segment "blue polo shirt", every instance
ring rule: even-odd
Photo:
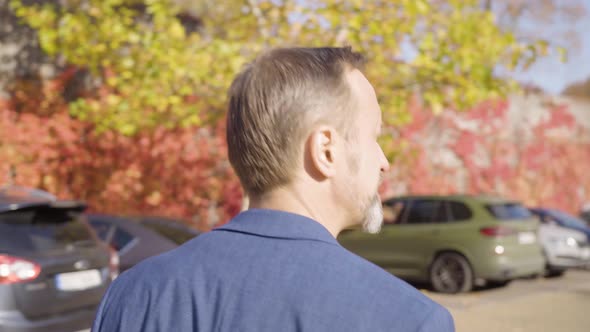
[[[188,242],[174,250],[146,260],[121,275],[111,286],[102,300],[93,328],[93,332],[180,331],[266,332],[313,331],[432,331],[441,332],[454,331],[453,320],[448,311],[428,298],[411,286],[369,262],[344,249],[322,225],[311,219],[295,214],[271,210],[251,209],[240,214],[229,223]]]

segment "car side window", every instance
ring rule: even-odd
[[[440,201],[437,203],[439,203],[434,216],[433,221],[435,223],[444,223],[452,221],[452,219],[450,216],[449,207],[446,201]]]
[[[92,227],[95,231],[98,237],[103,241],[108,241],[108,238],[111,232],[112,225],[110,223],[102,221],[90,220],[89,222]]]
[[[440,201],[434,200],[415,200],[410,204],[405,221],[406,224],[424,224],[438,222],[437,218],[446,218],[443,213],[441,217],[441,210],[440,206],[444,206]]]
[[[464,221],[472,218],[473,214],[469,207],[465,204],[460,202],[453,201],[449,201],[448,204],[450,212],[450,220],[453,221]]]
[[[549,225],[558,225],[558,223],[556,219],[549,215],[543,214],[544,215],[540,215],[540,217],[541,223]]]
[[[115,231],[114,235],[111,241],[111,245],[115,250],[119,252],[124,250],[128,248],[135,239],[133,235],[125,231],[118,227],[117,227]]]
[[[391,201],[387,202],[383,205],[383,216],[384,224],[387,225],[399,224],[402,223],[404,213],[406,212],[407,202],[401,201]]]

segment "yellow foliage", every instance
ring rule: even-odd
[[[11,5],[19,17],[38,31],[41,44],[47,53],[62,56],[70,63],[87,68],[109,86],[112,97],[98,98],[92,102],[75,101],[71,110],[75,116],[95,122],[98,128],[115,130],[130,135],[162,125],[169,127],[201,124],[203,113],[211,120],[223,115],[226,91],[233,77],[243,64],[265,48],[281,46],[351,46],[369,57],[370,63],[367,74],[376,87],[388,123],[397,124],[407,120],[406,103],[411,95],[419,93],[434,112],[439,112],[448,107],[462,109],[488,98],[504,95],[515,86],[492,74],[499,68],[514,69],[529,65],[536,57],[548,54],[549,44],[542,42],[521,45],[510,32],[499,29],[493,14],[482,9],[476,0],[452,0],[440,1],[410,0],[388,1],[328,0],[304,2],[298,0],[270,1],[238,0],[216,1],[186,1],[185,11],[196,13],[202,25],[196,32],[187,32],[177,15],[181,11],[168,0],[94,0],[67,2],[67,8],[53,4],[24,6],[19,0],[12,0]],[[133,4],[145,4],[145,12],[139,12]],[[195,97],[199,103],[187,102],[187,97]]]

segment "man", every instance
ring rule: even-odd
[[[229,108],[227,131],[229,159],[250,199],[250,209],[240,214],[224,226],[202,235],[173,251],[145,261],[120,276],[106,294],[98,311],[93,330],[98,331],[274,331],[454,331],[453,320],[447,311],[404,282],[341,247],[334,238],[344,229],[361,223],[367,231],[378,232],[382,222],[381,204],[377,192],[381,173],[388,169],[388,163],[377,141],[381,125],[381,112],[373,88],[361,72],[363,58],[348,48],[288,48],[272,50],[260,56],[236,77],[229,92]]]

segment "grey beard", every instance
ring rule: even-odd
[[[370,204],[365,211],[365,215],[362,224],[363,231],[372,234],[380,233],[383,222],[383,212],[381,202],[379,196],[375,195],[371,201]]]

